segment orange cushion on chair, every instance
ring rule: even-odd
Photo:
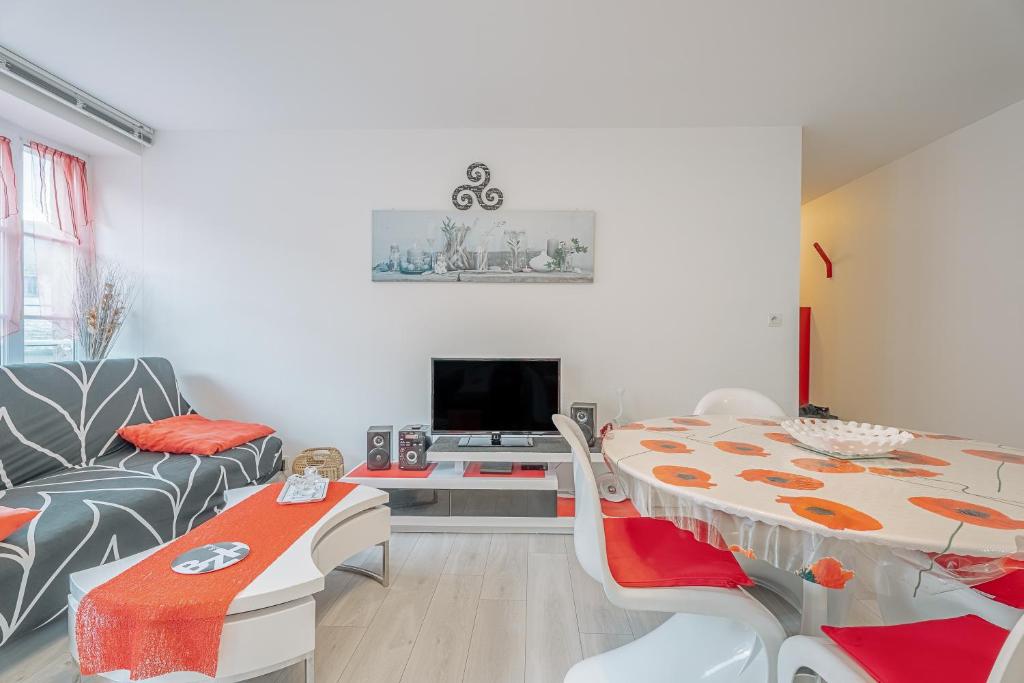
[[[999,578],[972,586],[976,590],[982,592],[996,601],[1018,609],[1024,609],[1024,570],[1014,570]]]
[[[604,518],[604,524],[609,568],[613,577],[618,584],[625,587],[676,587],[689,586],[733,588],[754,584],[739,565],[732,553],[698,541],[691,532],[680,529],[668,520],[643,517],[626,518]]]
[[[4,540],[13,533],[38,515],[40,511],[23,508],[12,508],[0,506],[0,541]]]
[[[276,430],[266,425],[225,420],[210,420],[195,413],[120,428],[117,433],[124,439],[142,450],[149,451],[182,454],[212,455],[271,434]]]
[[[932,683],[985,683],[1009,631],[974,615],[966,615],[959,617],[888,626],[844,627],[822,626],[822,631],[852,658],[858,662],[874,679],[883,683],[900,683],[918,681]]]

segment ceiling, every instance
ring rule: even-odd
[[[0,43],[160,130],[177,129],[552,127],[640,127],[774,125],[804,125],[804,199],[813,198],[1024,97],[1024,0],[505,0],[368,0],[359,2],[240,0],[0,0]]]

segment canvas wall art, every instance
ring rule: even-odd
[[[593,283],[594,265],[594,211],[434,211],[378,210],[372,214],[372,280],[382,282],[506,282]]]

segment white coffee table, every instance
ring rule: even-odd
[[[148,679],[146,683],[229,683],[245,680],[304,661],[307,683],[314,682],[313,652],[315,641],[315,604],[312,596],[324,588],[326,574],[335,569],[344,569],[372,577],[387,586],[389,581],[388,555],[390,532],[390,513],[387,493],[361,484],[342,499],[234,599],[229,607],[221,638],[216,679],[193,672],[176,672]],[[75,625],[78,604],[85,594],[158,550],[154,548],[102,566],[72,574],[70,578],[69,611],[70,646],[73,657],[78,660]],[[362,568],[340,565],[341,561],[376,545],[382,546],[382,571],[379,575]],[[263,487],[247,487],[226,492],[227,507],[233,506]],[[117,670],[97,676],[100,680],[128,683],[128,671]]]

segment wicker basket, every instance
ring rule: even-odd
[[[306,467],[316,467],[320,475],[331,480],[339,480],[344,474],[344,462],[342,454],[338,449],[331,447],[317,447],[304,450],[296,456],[292,463],[292,474],[303,474]]]

